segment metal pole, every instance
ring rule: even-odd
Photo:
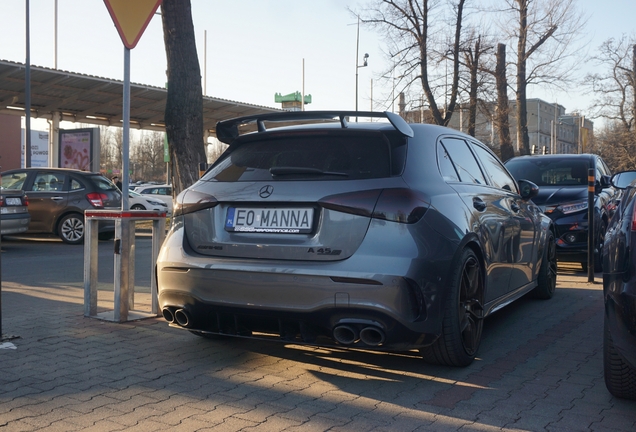
[[[588,254],[587,258],[588,272],[588,282],[594,282],[594,241],[595,235],[594,206],[595,184],[595,168],[589,168],[588,171]]]
[[[126,47],[124,49],[124,74],[123,97],[123,153],[122,158],[123,162],[122,183],[122,211],[126,211],[129,210],[129,198],[128,194],[129,188],[129,141],[130,119],[130,49]]]
[[[30,120],[31,100],[31,92],[30,85],[31,81],[30,66],[30,23],[29,0],[26,0],[26,61],[25,67],[26,71],[25,78],[25,141],[25,168],[31,167],[31,124]]]
[[[58,0],[55,0],[54,23],[54,68],[57,69],[58,67],[57,59],[58,55],[58,4]]]
[[[358,109],[358,67],[359,45],[359,29],[360,19],[358,16],[357,29],[356,54],[355,65],[356,69],[355,78],[355,110],[357,113]],[[356,122],[358,121],[358,117],[356,117]]]
[[[304,103],[305,87],[305,60],[303,57],[302,62],[302,85],[301,104],[301,111],[305,111]]]
[[[204,67],[203,88],[203,94],[207,96],[207,30],[204,30]]]

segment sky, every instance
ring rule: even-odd
[[[201,71],[205,76],[205,94],[213,97],[268,107],[281,108],[274,100],[274,93],[289,94],[297,91],[312,95],[312,103],[305,108],[311,110],[354,110],[356,103],[356,71],[359,110],[368,110],[375,101],[373,110],[390,110],[392,106],[377,106],[381,94],[391,92],[378,78],[387,67],[381,35],[362,26],[358,29],[356,16],[346,8],[354,8],[364,1],[330,0],[191,0],[196,42]],[[103,0],[58,0],[57,69],[123,81],[124,47]],[[633,20],[636,15],[636,0],[576,0],[583,13],[589,17],[584,37],[592,51],[608,38],[635,34]],[[166,81],[166,60],[160,16],[155,15],[137,45],[131,52],[131,82],[162,87]],[[54,68],[56,59],[54,20],[55,0],[30,0],[30,56],[32,65]],[[3,35],[0,39],[0,59],[23,63],[26,57],[25,0],[0,0]],[[579,111],[585,114],[590,98],[575,88],[568,93],[531,89],[528,96],[562,104],[568,112]],[[368,67],[355,68],[361,62],[365,52],[369,54]],[[356,43],[359,39],[359,52],[356,60]]]

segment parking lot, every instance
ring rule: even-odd
[[[427,365],[414,353],[381,353],[341,349],[328,349],[234,338],[202,339],[182,330],[170,328],[162,318],[120,324],[83,317],[83,247],[66,245],[57,240],[31,241],[2,238],[2,330],[5,336],[16,336],[0,348],[0,430],[13,431],[144,431],[148,430],[195,431],[305,431],[309,430],[384,431],[464,430],[559,431],[636,431],[636,403],[612,398],[603,382],[602,345],[603,305],[601,275],[591,284],[577,266],[560,265],[556,295],[547,301],[524,298],[487,318],[477,361],[463,369]],[[112,242],[100,242],[100,307],[112,307]],[[150,238],[137,238],[136,272],[140,307],[144,307],[144,293],[149,282]]]

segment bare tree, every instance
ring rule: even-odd
[[[583,83],[590,91],[594,97],[592,115],[606,119],[608,123],[595,134],[594,147],[591,151],[601,154],[612,169],[616,171],[631,169],[636,165],[636,40],[632,37],[623,36],[619,39],[610,39],[606,41],[599,47],[598,52],[593,58],[597,72],[586,76]]]
[[[600,46],[598,54],[592,58],[599,72],[587,75],[584,80],[584,84],[590,91],[594,98],[592,106],[592,116],[601,117],[620,124],[625,131],[633,131],[636,114],[636,40],[632,37],[623,36],[619,39],[609,39]]]
[[[143,131],[140,135],[138,141],[133,145],[131,145],[131,155],[132,175],[135,180],[152,181],[159,181],[163,179],[165,175],[164,148],[164,133],[153,131]]]
[[[171,172],[173,191],[175,195],[198,180],[199,163],[206,161],[203,138],[203,121],[201,75],[196,47],[190,0],[163,0],[161,7],[167,63],[168,85],[165,119],[172,168]]]
[[[596,132],[591,146],[589,152],[601,155],[612,171],[615,172],[634,169],[636,165],[636,135],[633,130],[626,130],[624,124],[618,120],[613,120],[608,124]]]
[[[120,172],[122,165],[123,132],[122,127],[114,127],[100,126],[100,161],[101,169],[107,172]]]
[[[405,92],[418,82],[425,97],[433,120],[436,124],[447,125],[457,105],[460,68],[460,58],[462,47],[462,25],[466,0],[451,0],[447,3],[442,3],[438,0],[374,0],[371,5],[359,14],[363,23],[376,27],[384,32],[393,66],[384,74],[385,78],[397,75],[400,87],[399,95]],[[451,61],[451,71],[450,88],[447,80],[448,72],[441,64]],[[445,14],[452,14],[452,19],[446,21]],[[450,5],[450,8],[443,8],[444,5]]]
[[[505,17],[501,27],[511,41],[515,42],[516,47],[514,64],[516,65],[516,106],[517,140],[520,154],[530,154],[530,150],[527,120],[527,88],[530,84],[563,88],[571,82],[574,69],[568,61],[577,61],[577,50],[573,49],[575,40],[580,34],[583,25],[582,18],[575,8],[574,0],[503,0],[508,6],[502,11]]]

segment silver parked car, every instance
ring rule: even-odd
[[[28,209],[28,199],[24,191],[17,189],[7,189],[0,187],[0,235],[18,234],[27,231],[31,218]]]
[[[444,127],[421,124],[408,124],[397,114],[361,112],[300,112],[269,114],[218,122],[217,137],[230,146],[197,183],[180,193],[175,202],[172,227],[162,247],[157,266],[159,301],[165,320],[200,336],[221,335],[276,339],[289,342],[385,350],[419,350],[428,362],[459,366],[471,364],[478,349],[485,317],[529,292],[542,299],[552,298],[556,284],[556,258],[553,223],[531,200],[539,190],[529,181],[516,182],[489,148],[468,135]],[[374,122],[348,122],[349,117],[382,117]],[[259,132],[239,134],[244,127],[256,122]],[[287,123],[283,127],[267,128],[276,121]]]

